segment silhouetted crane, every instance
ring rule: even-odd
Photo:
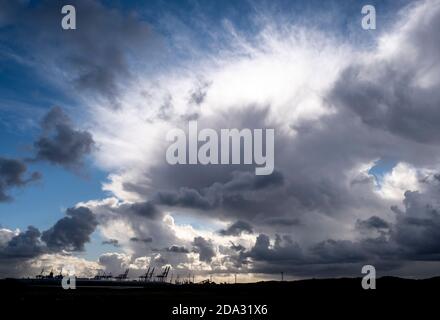
[[[151,270],[151,266],[150,268],[149,266],[145,274],[139,277],[140,280],[147,281],[151,280],[152,277],[154,272],[155,267],[154,266]]]
[[[127,279],[128,274],[129,270],[129,268],[127,268],[124,273],[121,274],[115,277],[115,279],[119,280],[123,280]]]
[[[45,268],[43,267],[40,273],[40,275],[39,273],[36,277],[37,279],[41,279],[44,278],[44,274],[43,276]]]
[[[99,270],[97,275],[95,275],[94,280],[98,280],[109,279],[113,278],[112,274],[111,273],[107,273],[107,275],[103,270]]]
[[[164,270],[161,274],[156,276],[157,277],[159,282],[165,282],[163,281],[167,278],[170,268],[170,266],[166,266]]]

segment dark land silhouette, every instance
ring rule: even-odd
[[[381,317],[388,316],[393,319],[400,314],[417,314],[422,319],[421,315],[431,308],[436,309],[440,302],[440,277],[421,280],[415,280],[392,277],[383,277],[376,280],[376,290],[364,290],[361,285],[361,278],[317,279],[294,281],[275,281],[241,284],[216,284],[212,283],[175,285],[167,283],[148,283],[136,281],[77,281],[77,288],[73,290],[64,290],[61,286],[61,280],[9,279],[0,280],[1,301],[4,309],[10,308],[24,313],[45,312],[47,316],[57,316],[61,312],[76,315],[87,314],[95,312],[101,315],[117,316],[142,315],[141,319],[187,319],[200,319],[199,315],[173,315],[172,311],[174,306],[204,306],[213,311],[205,314],[203,319],[283,319],[308,318],[316,316],[335,316],[356,319],[362,316]],[[237,314],[217,315],[218,305],[265,305],[267,310],[265,315],[258,314],[250,315]]]

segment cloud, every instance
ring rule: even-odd
[[[246,248],[243,246],[239,244],[237,245],[231,242],[231,246],[230,247],[232,250],[240,252],[245,250]]]
[[[407,190],[419,190],[421,187],[419,180],[421,180],[423,176],[423,172],[418,172],[418,170],[410,165],[403,163],[398,163],[392,170],[384,175],[380,180],[380,187],[378,191],[380,195],[386,198],[399,200],[403,200],[404,194]]]
[[[372,263],[381,269],[397,271],[413,258],[436,259],[436,238],[429,226],[437,224],[435,214],[419,217],[405,217],[413,210],[389,210],[390,206],[399,205],[402,199],[414,204],[418,193],[429,204],[426,176],[438,169],[438,159],[435,106],[440,100],[435,90],[439,80],[427,65],[438,65],[438,47],[429,40],[437,28],[438,6],[429,1],[409,6],[390,32],[377,35],[377,46],[354,47],[329,34],[289,25],[281,27],[269,22],[250,39],[230,26],[230,30],[221,30],[232,45],[204,59],[198,59],[155,78],[140,79],[139,87],[128,89],[119,96],[121,113],[115,114],[96,106],[94,134],[101,147],[97,162],[115,171],[105,189],[120,197],[121,205],[101,208],[109,220],[123,220],[132,237],[153,237],[155,248],[169,248],[174,245],[193,249],[187,254],[168,256],[166,250],[151,252],[154,261],[169,262],[181,266],[193,260],[214,270],[272,273],[283,271],[297,275],[358,274],[362,263]],[[164,134],[173,127],[185,128],[189,117],[196,117],[200,128],[275,128],[275,172],[269,176],[255,176],[247,166],[171,166],[164,162]],[[221,235],[177,226],[171,219],[172,215],[196,217],[207,223],[220,221],[228,226],[221,233],[237,237],[232,245]],[[377,178],[370,172],[378,159],[396,159],[397,166]],[[135,213],[129,202],[148,203],[145,217]],[[139,256],[151,248],[129,242],[127,248]],[[117,224],[109,223],[106,232],[115,232]],[[209,84],[201,90],[200,79]],[[404,237],[408,228],[414,236]],[[136,91],[145,89],[143,96]],[[424,29],[422,21],[430,25]],[[113,154],[122,154],[116,160]]]
[[[53,107],[46,115],[42,121],[43,134],[34,144],[36,152],[35,160],[44,160],[54,164],[60,165],[70,169],[76,169],[82,166],[84,156],[90,154],[94,145],[94,141],[91,134],[87,131],[75,130],[72,125],[68,117],[60,107]]]
[[[215,205],[210,200],[205,198],[196,190],[182,187],[184,188],[180,188],[178,192],[159,192],[157,195],[157,202],[163,205],[187,207],[199,209],[209,209]]]
[[[166,214],[155,205],[150,202],[129,203],[120,201],[114,198],[99,201],[92,201],[80,204],[91,210],[99,223],[99,231],[103,237],[118,240],[122,250],[133,257],[133,259],[148,255],[155,256],[160,252],[162,260],[179,261],[181,260],[165,250],[158,250],[154,248],[170,248],[172,245],[187,246],[191,243],[178,237],[172,217]],[[150,246],[154,243],[154,247]]]
[[[120,245],[119,246],[119,241],[116,239],[109,239],[101,242],[103,243],[101,244],[106,245],[110,245],[115,247],[119,247]]]
[[[216,255],[212,242],[209,241],[204,238],[199,236],[200,237],[195,237],[193,242],[192,244],[194,247],[195,252],[199,254],[199,257],[200,261],[207,262],[211,262],[212,258]]]
[[[151,237],[140,239],[136,237],[133,237],[129,239],[131,240],[129,241],[136,242],[150,243],[154,240]]]
[[[388,268],[399,268],[407,258],[399,253],[403,248],[395,233],[399,230],[395,212],[389,210],[390,206],[399,204],[406,190],[423,192],[423,180],[430,169],[435,169],[440,155],[433,141],[404,128],[407,124],[413,128],[411,117],[404,121],[399,118],[399,104],[417,106],[419,101],[429,111],[426,117],[417,114],[421,124],[430,119],[429,115],[438,99],[428,81],[437,81],[425,65],[412,57],[383,47],[390,35],[396,48],[414,48],[417,55],[423,55],[423,47],[428,46],[429,61],[437,65],[436,46],[403,34],[422,32],[423,15],[428,14],[429,1],[408,8],[389,34],[378,34],[378,46],[354,47],[329,34],[288,25],[281,28],[270,21],[254,36],[244,36],[230,25],[231,30],[221,30],[223,36],[231,40],[229,50],[217,50],[214,55],[188,63],[184,68],[165,73],[152,84],[151,78],[144,79],[141,86],[148,88],[148,105],[134,90],[128,90],[121,97],[122,116],[97,109],[98,126],[94,128],[103,144],[99,157],[103,167],[117,168],[105,188],[123,200],[139,202],[149,201],[159,210],[184,217],[196,217],[208,223],[220,221],[228,225],[222,233],[236,236],[233,246],[208,233],[194,235],[189,231],[179,239],[159,245],[148,227],[132,227],[138,237],[153,236],[156,248],[182,244],[189,239],[201,262],[218,262],[224,268],[269,273],[289,270],[301,275],[325,274],[325,267],[336,274],[358,270],[358,265],[365,262],[383,263]],[[185,128],[187,119],[196,113],[199,128],[275,128],[275,172],[269,176],[256,176],[247,166],[171,166],[163,161],[165,132],[174,127]],[[371,171],[377,159],[397,159],[398,165],[377,180]],[[198,103],[190,98],[200,85],[200,79],[210,84],[204,88]],[[417,73],[424,86],[424,90],[405,81]],[[239,220],[251,225],[254,233],[240,232],[242,228],[233,226]],[[436,5],[428,20],[430,33],[435,32]],[[122,158],[114,159],[113,154],[124,150]],[[405,24],[408,17],[417,22]],[[212,248],[204,255],[201,248]],[[117,124],[119,129],[117,133],[112,131]]]
[[[67,209],[66,214],[67,216],[59,220],[49,229],[43,232],[41,239],[46,243],[48,248],[57,251],[63,250],[76,251],[84,251],[84,244],[90,241],[90,236],[94,231],[98,223],[93,213],[88,208],[82,207],[72,208]]]
[[[219,234],[223,235],[224,236],[238,236],[242,233],[253,233],[253,230],[251,225],[244,221],[239,220],[230,225],[225,229],[219,230]]]
[[[38,229],[30,225],[25,232],[19,234],[12,237],[4,246],[0,247],[0,259],[27,258],[32,258],[39,255],[39,254],[43,253],[44,247],[40,241],[40,237],[41,233]]]
[[[390,228],[390,224],[381,218],[377,216],[373,216],[365,220],[358,220],[356,223],[356,228],[362,231],[363,230],[367,230],[365,231],[372,230],[386,230]]]
[[[360,61],[353,63],[345,70],[336,83],[331,96],[335,101],[356,114],[364,124],[376,129],[384,130],[402,137],[424,143],[438,144],[439,140],[438,123],[440,116],[437,105],[440,98],[440,93],[436,89],[440,82],[439,74],[440,62],[438,58],[440,51],[438,29],[440,25],[440,4],[435,1],[422,1],[405,12],[400,22],[396,24],[392,31],[382,36],[380,40],[378,50]]]
[[[278,217],[280,218],[274,217],[276,218],[270,218],[264,219],[264,223],[268,225],[278,226],[280,227],[284,226],[289,227],[296,226],[300,226],[301,224],[300,220],[297,218],[288,218]]]
[[[211,54],[193,53],[196,57],[157,74],[145,73],[143,69],[133,70],[131,56],[118,44],[132,45],[119,39],[120,31],[110,28],[115,34],[114,45],[107,33],[96,45],[98,54],[89,61],[81,53],[71,54],[92,38],[78,39],[59,56],[62,61],[69,61],[66,70],[77,68],[69,79],[79,88],[90,88],[96,93],[105,95],[119,107],[117,112],[108,109],[108,103],[84,97],[90,107],[90,132],[99,147],[95,155],[98,166],[111,172],[105,188],[116,197],[81,204],[93,213],[91,225],[69,215],[44,232],[40,240],[53,250],[81,248],[98,222],[103,238],[117,240],[123,253],[102,255],[102,264],[118,274],[124,267],[146,265],[146,254],[150,263],[160,265],[168,264],[185,271],[193,265],[197,272],[290,273],[297,276],[358,275],[363,264],[373,264],[384,273],[398,274],[414,261],[420,262],[413,274],[424,274],[425,261],[439,261],[439,211],[437,178],[439,153],[438,145],[439,65],[438,27],[440,19],[440,6],[434,1],[422,1],[405,8],[389,32],[377,33],[377,43],[356,47],[327,31],[311,30],[297,25],[279,24],[268,16],[254,35],[243,34],[228,22],[219,33],[228,45],[219,44]],[[165,133],[173,127],[186,128],[188,118],[197,118],[199,128],[275,128],[275,171],[270,176],[254,176],[252,168],[244,165],[171,166],[165,162]],[[61,145],[55,123],[66,124],[65,117],[54,112],[45,120],[48,133],[46,146]],[[78,223],[84,227],[84,233],[76,241],[71,233],[62,230]],[[392,159],[397,165],[390,169],[377,164],[380,159]],[[136,81],[121,85],[127,71]],[[220,233],[208,230],[210,225],[222,225]],[[114,50],[115,57],[101,49],[107,45]],[[98,59],[106,63],[116,62],[106,71]],[[186,222],[197,218],[197,229]],[[96,37],[99,28],[93,28],[90,37]],[[98,14],[98,26],[105,25]],[[150,238],[158,249],[150,248]],[[139,31],[136,22],[132,33]],[[90,152],[78,152],[83,156]]]
[[[14,5],[2,5],[2,12],[6,11],[9,18],[7,22],[11,31],[2,38],[15,38],[19,44],[24,44],[27,48],[26,60],[34,62],[38,71],[44,70],[59,81],[69,85],[64,86],[65,91],[74,89],[83,96],[98,97],[114,108],[118,106],[118,96],[123,88],[135,79],[133,60],[150,60],[156,53],[161,45],[160,41],[154,37],[148,24],[134,13],[124,13],[106,6],[99,2],[83,0],[75,1],[77,29],[73,33],[60,28],[62,3],[56,3],[45,0],[36,7],[25,2],[18,2]],[[62,83],[54,83],[59,87],[63,87]],[[138,69],[141,63],[136,63]]]
[[[131,259],[132,258],[128,255],[123,253],[104,253],[106,254],[102,254],[99,258],[99,264],[103,266],[105,271],[111,273],[115,276],[119,274],[130,265]]]
[[[232,177],[224,182],[218,182],[212,181],[212,184],[203,188],[197,189],[185,187],[181,187],[176,191],[160,191],[155,194],[154,200],[157,204],[176,207],[189,208],[199,210],[203,213],[207,210],[211,210],[220,209],[219,213],[229,213],[233,215],[240,211],[244,216],[245,212],[250,212],[261,203],[254,204],[254,201],[258,201],[259,196],[261,201],[268,198],[263,195],[271,189],[283,187],[284,181],[284,176],[278,171],[274,171],[273,174],[266,176],[257,176],[250,172],[246,171],[233,171],[228,174]],[[215,168],[211,170],[215,173]]]
[[[162,215],[160,211],[155,207],[153,203],[149,202],[144,202],[140,203],[136,203],[132,204],[130,209],[136,214],[141,216],[145,218],[154,219],[160,218]]]
[[[37,228],[33,226],[29,226],[27,230],[22,233],[18,230],[14,232],[7,229],[0,229],[0,260],[2,267],[0,270],[1,275],[21,276],[25,275],[28,276],[37,271],[35,266],[39,266],[46,260],[51,260],[52,267],[70,259],[73,262],[77,262],[79,269],[83,270],[85,274],[90,274],[90,270],[86,271],[83,267],[86,265],[91,266],[95,264],[83,259],[75,260],[74,256],[71,259],[66,257],[73,251],[80,251],[84,250],[84,244],[90,241],[90,236],[94,231],[98,224],[93,214],[88,208],[82,207],[70,208],[66,210],[66,216],[57,221],[54,225],[47,230],[42,232]]]
[[[41,174],[38,172],[33,172],[28,178],[24,177],[25,173],[26,175],[27,168],[26,164],[19,160],[0,157],[0,202],[12,200],[11,196],[7,194],[7,191],[12,188],[25,186],[28,184],[41,178]]]
[[[165,249],[167,252],[180,253],[189,253],[189,252],[186,248],[182,246],[173,245]]]
[[[383,272],[390,272],[394,274],[409,261],[438,261],[440,257],[440,239],[436,231],[440,224],[440,202],[435,198],[440,186],[435,178],[429,180],[427,190],[423,193],[416,191],[406,191],[404,202],[404,211],[395,206],[391,207],[395,215],[394,223],[388,222],[377,216],[372,216],[365,220],[358,220],[354,226],[364,237],[356,240],[343,240],[329,239],[313,244],[308,247],[301,247],[288,236],[283,238],[277,234],[273,246],[269,237],[264,234],[260,234],[252,248],[246,251],[240,250],[241,263],[250,263],[246,259],[251,259],[255,269],[264,272],[283,269],[287,271],[309,275],[316,271],[316,265],[339,265],[339,272],[348,272],[347,264],[358,270],[362,264],[369,263],[381,268]],[[308,267],[310,272],[305,272]],[[420,270],[424,270],[421,265]]]
[[[392,239],[399,247],[404,258],[412,260],[423,260],[438,261],[440,258],[440,237],[436,231],[440,226],[440,208],[439,203],[436,198],[436,193],[440,190],[437,182],[435,182],[435,187],[424,193],[407,191],[405,194],[404,205],[404,212],[394,206],[393,209],[397,215],[397,220],[395,225],[392,230]]]

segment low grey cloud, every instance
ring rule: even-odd
[[[230,249],[231,249],[238,252],[244,251],[246,248],[243,246],[239,244],[234,244],[232,241],[231,244]]]
[[[368,234],[372,232],[377,232],[384,235],[388,233],[389,233],[391,225],[388,222],[381,218],[377,216],[373,216],[365,220],[357,220],[356,223],[355,228],[362,234]]]
[[[160,204],[170,206],[174,206],[187,207],[197,209],[209,209],[216,205],[216,199],[208,199],[201,195],[197,190],[183,187],[176,192],[169,191],[167,192],[159,192],[156,197],[156,201]]]
[[[238,236],[242,234],[242,233],[246,233],[250,234],[253,233],[253,229],[251,225],[248,223],[244,221],[239,220],[230,225],[225,229],[220,230],[217,232],[221,235],[226,236]]]
[[[67,216],[59,220],[49,229],[43,232],[41,238],[46,244],[49,249],[58,251],[63,250],[76,251],[80,251],[84,250],[84,244],[90,241],[90,236],[94,231],[98,223],[93,213],[87,207],[80,207],[76,208],[70,208],[65,211]]]
[[[192,244],[194,248],[194,252],[198,253],[200,261],[207,262],[211,262],[212,259],[216,254],[214,247],[212,242],[200,236],[196,237],[195,237]]]
[[[44,160],[54,164],[60,165],[70,169],[77,169],[82,166],[84,157],[92,152],[94,141],[92,136],[89,132],[74,129],[68,117],[61,108],[55,107],[46,114],[42,121],[42,129],[43,133],[40,137],[34,144],[36,152],[35,160]]]
[[[146,243],[150,243],[154,240],[150,237],[144,238],[133,237],[129,239],[131,240],[129,241],[136,242]]]
[[[440,203],[435,199],[440,187],[438,180],[430,180],[429,187],[425,192],[413,191],[407,191],[403,202],[404,206],[403,210],[394,205],[391,209],[396,216],[394,223],[388,222],[376,216],[356,221],[354,227],[361,231],[380,231],[375,234],[366,233],[367,237],[356,240],[343,240],[329,239],[313,244],[308,247],[302,247],[288,236],[283,236],[276,235],[274,246],[270,245],[270,238],[264,234],[259,235],[253,247],[245,251],[240,250],[240,256],[242,263],[247,258],[251,258],[260,272],[265,272],[282,269],[286,271],[310,275],[316,270],[315,265],[336,265],[345,266],[352,265],[354,269],[359,268],[362,264],[369,263],[387,270],[397,270],[409,261],[440,261],[440,238],[437,231],[440,225]],[[310,273],[299,270],[310,268]]]
[[[31,270],[35,271],[31,264],[40,258],[43,254],[68,254],[68,252],[83,250],[85,243],[89,242],[91,233],[95,230],[97,224],[92,213],[86,208],[80,207],[78,208],[71,208],[66,210],[67,217],[63,217],[47,230],[42,232],[37,228],[33,226],[29,226],[27,230],[16,234],[11,231],[5,230],[0,230],[0,233],[7,231],[6,238],[0,245],[0,274],[14,276],[29,276]]]
[[[70,208],[66,210],[66,216],[57,221],[52,227],[45,231],[41,232],[34,226],[29,226],[27,230],[11,237],[6,243],[0,244],[0,257],[5,258],[21,258],[25,259],[32,258],[44,253],[49,253],[65,251],[83,251],[85,243],[90,242],[90,236],[94,231],[97,225],[97,222],[93,214],[88,208],[82,207]]]
[[[230,174],[231,178],[223,183],[219,182],[214,182],[208,187],[198,189],[186,187],[182,187],[175,191],[160,191],[156,193],[155,198],[156,203],[161,205],[182,207],[200,210],[212,210],[220,208],[232,210],[232,213],[239,212],[243,214],[254,207],[258,207],[259,204],[255,204],[254,201],[258,200],[258,193],[264,193],[268,190],[283,187],[284,183],[284,176],[278,171],[274,171],[271,175],[265,176],[259,176],[247,171],[232,171]]]
[[[116,247],[120,247],[119,241],[116,239],[109,239],[101,242],[103,243],[101,244],[106,245],[110,245]]]
[[[30,225],[27,230],[15,236],[8,241],[6,245],[0,248],[0,259],[12,259],[16,258],[23,259],[27,259],[35,257],[44,252],[44,247],[40,240],[41,233],[38,229]]]
[[[173,246],[171,246],[167,248],[166,249],[167,252],[180,253],[189,253],[189,250],[187,249],[183,246],[171,245]]]
[[[31,173],[28,177],[25,176],[27,171],[27,167],[25,163],[19,160],[0,157],[0,202],[12,200],[12,197],[8,193],[9,190],[13,188],[26,186],[28,184],[41,178],[41,174],[39,172],[35,172]]]
[[[282,227],[284,226],[285,227],[300,226],[302,224],[301,223],[300,219],[296,218],[282,217],[275,217],[271,218],[265,218],[263,221],[264,224],[273,226]]]
[[[152,219],[156,219],[162,216],[161,212],[160,212],[152,202],[142,202],[138,203],[135,203],[131,205],[130,209],[136,214],[145,218]]]

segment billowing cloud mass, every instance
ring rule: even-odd
[[[36,160],[45,160],[51,163],[61,165],[65,167],[75,169],[82,165],[83,157],[89,154],[93,149],[94,141],[90,133],[86,131],[75,130],[72,125],[68,117],[61,108],[55,107],[47,113],[42,122],[42,135],[34,144],[36,151]]]
[[[42,233],[42,240],[46,243],[48,248],[57,250],[58,251],[63,249],[71,251],[82,251],[84,248],[84,244],[90,241],[89,235],[96,229],[97,222],[94,215],[88,208],[82,207],[77,208],[71,208],[67,209],[65,217],[57,221],[55,225]]]
[[[219,234],[226,236],[230,235],[234,236],[238,236],[243,232],[249,233],[253,233],[252,226],[246,222],[242,221],[236,221],[225,229],[219,230]]]
[[[37,180],[41,178],[41,174],[39,172],[35,172],[31,173],[29,177],[24,176],[26,175],[27,167],[25,163],[19,160],[0,157],[0,202],[11,200],[13,199],[7,192],[12,188],[18,187],[22,187],[33,181]]]
[[[293,277],[358,276],[363,265],[374,264],[381,275],[431,276],[440,259],[439,145],[440,93],[440,2],[433,0],[412,3],[398,12],[387,28],[378,28],[366,43],[343,38],[329,30],[311,29],[292,22],[278,24],[276,18],[257,15],[252,33],[245,32],[227,20],[218,31],[206,28],[207,49],[185,43],[192,35],[175,26],[185,24],[176,17],[172,25],[165,24],[153,32],[141,18],[117,13],[86,2],[79,4],[90,9],[82,23],[90,23],[92,14],[99,9],[90,32],[83,38],[75,35],[58,56],[68,63],[49,70],[54,74],[65,67],[77,89],[89,92],[82,98],[87,106],[87,132],[73,129],[60,109],[53,109],[43,120],[43,135],[36,143],[37,157],[67,167],[76,166],[96,142],[99,147],[93,154],[94,165],[110,173],[103,186],[109,197],[95,200],[85,199],[47,230],[40,233],[34,226],[23,232],[0,229],[0,256],[2,260],[26,259],[36,265],[39,257],[82,250],[94,231],[116,252],[105,252],[94,261],[77,261],[81,268],[100,269],[117,274],[128,268],[137,276],[150,266],[161,268],[169,265],[176,274],[194,273],[200,276],[242,273],[253,279],[283,272]],[[165,161],[166,133],[177,126],[187,132],[189,119],[196,119],[199,129],[275,128],[275,171],[269,176],[255,176],[253,165],[170,165]],[[154,72],[136,61],[136,53],[143,54],[160,36],[160,31],[171,35],[161,44],[185,51],[191,58]],[[25,181],[20,170],[11,178],[0,176],[0,197],[8,188],[21,185]],[[97,53],[92,57],[84,56],[82,48],[90,45]],[[58,34],[48,34],[48,40],[58,39]],[[103,16],[114,18],[111,26]]]
[[[195,237],[193,243],[194,249],[199,255],[199,257],[200,261],[209,262],[211,262],[212,259],[215,255],[216,254],[212,243],[208,240],[204,239],[205,238],[198,236],[200,237]]]
[[[90,236],[95,230],[97,223],[93,214],[88,208],[82,207],[76,208],[70,208],[66,210],[66,216],[57,221],[52,227],[47,230],[42,232],[34,226],[29,226],[27,230],[23,232],[0,229],[0,257],[1,273],[6,276],[13,276],[22,275],[31,272],[36,272],[35,265],[41,265],[40,259],[49,259],[53,262],[52,269],[56,265],[60,265],[59,272],[64,265],[60,261],[67,260],[72,252],[84,250],[84,245],[90,241]],[[73,262],[79,262],[96,267],[96,265],[83,260],[69,259]],[[86,274],[91,270],[82,269]]]
[[[18,234],[10,238],[8,242],[1,247],[0,254],[0,258],[31,258],[37,256],[44,251],[39,239],[41,234],[37,228],[30,226],[26,231]]]

